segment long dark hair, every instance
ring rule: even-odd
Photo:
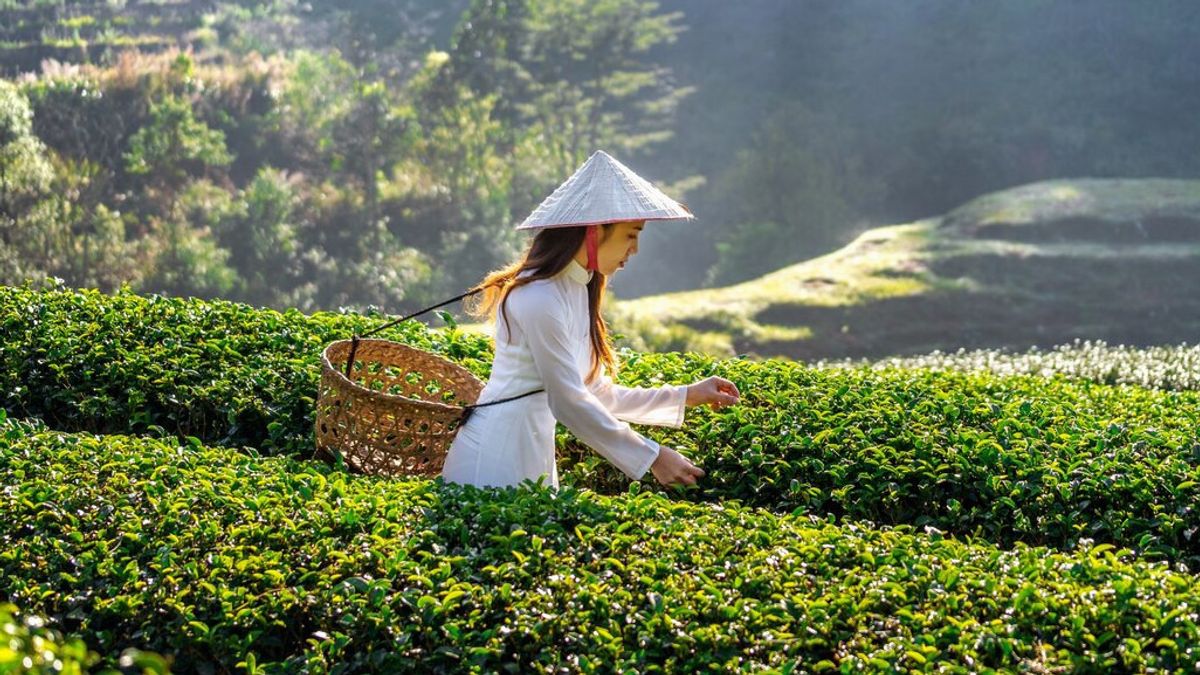
[[[498,309],[511,336],[511,330],[505,307],[508,295],[513,289],[538,280],[554,277],[568,265],[584,242],[587,226],[542,228],[532,240],[527,250],[519,260],[505,267],[490,273],[471,290],[483,290],[480,294],[469,299],[466,308],[469,314],[480,319],[492,318],[494,310]],[[616,361],[608,337],[607,325],[600,311],[606,287],[606,276],[595,270],[587,285],[592,353],[592,364],[585,381],[592,382],[599,373],[602,365],[613,375],[616,371]],[[614,223],[602,224],[601,239],[606,239],[611,233]],[[526,270],[533,270],[532,274],[518,278],[519,273]]]

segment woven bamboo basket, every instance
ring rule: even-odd
[[[317,452],[332,455],[333,448],[341,452],[348,467],[363,473],[393,476],[416,476],[435,477],[441,473],[446,453],[460,425],[466,406],[476,401],[484,384],[466,369],[436,355],[389,340],[359,338],[350,379],[346,376],[345,365],[351,350],[352,340],[334,341],[322,353],[322,369],[315,426]]]

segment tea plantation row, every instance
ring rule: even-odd
[[[318,312],[310,316],[293,309],[283,313],[225,301],[141,296],[126,292],[107,296],[94,290],[33,291],[26,288],[2,287],[0,299],[0,405],[15,416],[43,418],[54,429],[103,433],[165,433],[194,436],[215,444],[253,447],[268,453],[301,454],[313,452],[312,430],[321,351],[327,344],[383,324],[392,318]],[[458,332],[449,339],[437,337],[419,323],[408,322],[378,335],[449,356],[477,372],[490,370],[491,349],[486,337]]]
[[[1123,345],[1111,346],[1102,341],[1077,341],[1045,350],[1034,348],[1020,354],[997,350],[960,350],[950,353],[936,352],[926,355],[888,358],[873,362],[865,360],[841,360],[816,362],[815,367],[832,368],[887,368],[986,371],[1001,375],[1027,374],[1045,376],[1059,375],[1108,384],[1128,384],[1163,390],[1200,390],[1200,345],[1159,346],[1138,348]]]
[[[694,498],[713,501],[733,499],[782,511],[796,509],[882,523],[926,525],[1008,546],[1016,541],[1070,548],[1081,536],[1132,548],[1148,556],[1194,564],[1200,562],[1200,515],[1194,507],[1200,493],[1200,393],[1164,392],[1047,378],[921,371],[819,370],[781,362],[705,361],[671,354],[630,355],[625,380],[633,384],[652,384],[655,379],[685,383],[712,371],[738,383],[744,403],[719,413],[691,408],[684,429],[652,431],[656,438],[683,449],[708,472]],[[614,471],[590,457],[578,466],[565,462],[588,485],[611,493]]]
[[[1200,659],[1200,588],[1194,578],[1103,545],[1062,553],[1019,545],[1008,551],[902,528],[892,530],[823,522],[734,505],[679,503],[636,487],[612,498],[567,487],[556,492],[528,482],[518,489],[481,489],[426,480],[401,481],[351,475],[325,464],[145,438],[52,432],[6,420],[0,424],[0,479],[9,497],[0,502],[0,578],[20,607],[48,618],[56,629],[81,637],[112,666],[126,647],[172,654],[176,672],[192,672],[214,662],[258,672],[463,671],[606,671],[669,672],[773,669],[777,672],[876,669],[966,672],[989,668],[1095,671],[1193,668]]]
[[[1129,548],[1146,556],[1196,566],[1200,560],[1200,516],[1193,506],[1200,493],[1200,393],[1164,392],[1047,378],[869,369],[821,370],[781,361],[714,360],[696,355],[627,355],[619,381],[632,385],[690,382],[715,373],[735,381],[743,393],[743,404],[718,412],[693,407],[683,429],[647,429],[647,433],[684,451],[709,473],[689,498],[711,502],[737,501],[783,512],[797,511],[891,524],[926,526],[1007,546],[1019,541],[1071,549],[1081,537]],[[58,430],[141,433],[157,429],[212,445],[251,446],[266,454],[310,455],[319,352],[326,343],[387,319],[258,310],[231,303],[66,291],[2,290],[4,407],[16,415],[40,416]],[[491,362],[487,339],[452,331],[439,335],[411,323],[387,336],[445,354],[484,376]],[[608,493],[625,491],[625,478],[563,433],[563,482]]]

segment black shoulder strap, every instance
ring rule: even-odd
[[[391,327],[414,317],[432,310],[457,301],[480,292],[483,288],[477,288],[463,294],[429,307],[424,308],[408,315],[395,320],[371,330],[360,336],[356,334],[352,338],[351,348],[346,363],[346,370],[345,374],[348,379],[351,378],[352,368],[360,337],[367,337],[385,329]]]
[[[366,332],[361,336],[355,334],[352,338],[351,349],[347,359],[346,368],[346,377],[350,379],[355,355],[360,337],[366,337],[419,315],[457,301],[480,292],[483,288],[476,288],[453,298],[422,309]],[[544,389],[539,389],[515,396],[480,404],[469,404],[464,406],[464,412],[461,418],[460,424],[464,424],[476,408],[498,404],[518,399],[544,391]]]
[[[464,411],[460,419],[460,425],[465,424],[475,409],[519,399],[528,396],[545,391],[544,389],[538,389],[533,391],[528,392],[518,395],[484,403],[470,404],[464,406]]]

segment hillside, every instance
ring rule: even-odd
[[[43,59],[53,59],[65,63],[98,62],[112,59],[116,52],[130,48],[145,52],[156,52],[175,46],[202,50],[217,39],[216,24],[226,18],[227,3],[193,0],[133,0],[117,3],[88,0],[73,2],[36,2],[25,0],[14,2],[0,2],[0,75],[11,76],[24,72],[37,72]]]
[[[190,52],[194,61],[221,66],[249,52],[268,54],[295,49],[332,50],[353,61],[366,62],[385,73],[435,43],[444,45],[465,6],[465,0],[417,1],[400,10],[363,3],[306,3],[253,0],[0,0],[0,78],[40,72],[46,59],[66,64],[114,64],[122,52],[156,53],[176,48]]]
[[[619,303],[613,308],[614,324],[639,349],[703,351],[714,354],[746,354],[804,359],[878,357],[963,348],[1024,349],[1090,339],[1137,346],[1192,341],[1200,328],[1200,298],[1188,290],[1200,286],[1200,181],[1153,179],[1082,179],[1041,182],[983,196],[939,217],[869,230],[838,251],[729,287],[664,294]]]

